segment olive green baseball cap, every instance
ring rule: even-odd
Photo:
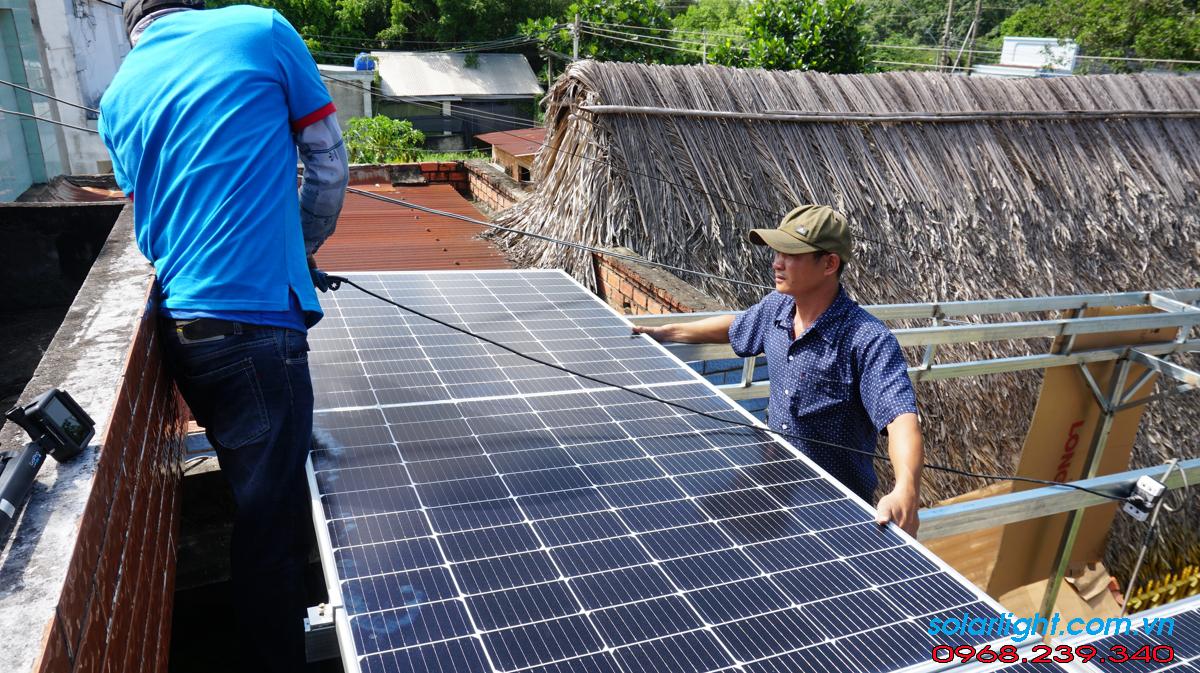
[[[785,215],[777,229],[752,229],[748,235],[749,242],[758,245],[765,245],[785,254],[799,254],[822,251],[838,254],[844,264],[852,260],[852,237],[846,218],[829,206],[819,205],[801,205]]]

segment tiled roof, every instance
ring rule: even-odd
[[[544,146],[546,137],[546,128],[538,128],[518,129],[507,131],[500,131],[477,135],[476,138],[481,141],[487,143],[508,153],[515,157],[533,156]]]
[[[346,197],[336,230],[315,256],[320,267],[327,272],[412,270],[458,270],[511,268],[511,264],[491,242],[477,238],[485,227],[392,204],[349,193]],[[432,184],[419,186],[355,185],[357,188],[411,201],[417,204],[479,219],[487,219],[449,184]]]

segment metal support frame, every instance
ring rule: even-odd
[[[1102,409],[1086,456],[1084,474],[1086,479],[1095,479],[1116,413],[1115,409],[1124,392],[1131,362],[1126,353],[1116,362],[1105,396],[1095,396]],[[1065,576],[1086,508],[1076,508],[1069,513],[1066,530],[1059,542],[1052,568],[1052,572],[1043,599],[1040,613],[1048,619],[1053,611],[1060,585]],[[1090,385],[1095,383],[1085,365],[1080,365],[1080,369],[1086,372]],[[1098,393],[1098,388],[1093,386],[1093,394]]]
[[[1200,287],[1191,289],[1015,299],[863,306],[880,320],[932,319],[933,326],[892,330],[901,346],[925,346],[921,363],[907,371],[914,382],[1076,365],[1101,410],[1085,460],[1084,480],[1076,484],[1100,491],[1125,496],[1141,474],[1160,475],[1164,467],[1096,477],[1116,413],[1137,406],[1200,388],[1200,374],[1162,359],[1176,352],[1200,352],[1200,339],[1190,338],[1195,327],[1200,324]],[[1086,508],[1109,501],[1097,495],[1061,487],[1046,487],[922,511],[921,540],[1068,512],[1067,526],[1057,548],[1051,577],[1042,604],[1042,615],[1052,613]],[[1044,337],[1060,338],[1057,349],[1044,354],[940,364],[933,364],[938,345]],[[1075,351],[1077,335],[1175,327],[1179,333],[1172,341]],[[667,348],[684,361],[736,358],[728,344],[667,344]],[[717,387],[737,401],[769,396],[769,382],[753,383],[754,358],[747,358],[740,384]],[[956,317],[1044,311],[1071,311],[1071,318],[993,323],[951,320]],[[655,325],[696,320],[732,312],[631,316],[633,324]],[[1150,306],[1162,312],[1149,314],[1085,317],[1088,307]],[[1200,458],[1179,463],[1182,469],[1171,475],[1167,488],[1177,488],[1189,482],[1200,482]],[[1159,393],[1134,398],[1156,374],[1180,383]],[[1098,384],[1087,364],[1117,361],[1105,390]],[[1148,369],[1127,387],[1130,368],[1135,363]]]
[[[995,527],[1108,503],[1108,499],[1096,494],[1060,486],[1048,486],[923,509],[920,513],[921,525],[918,534],[918,540],[926,541]],[[1163,465],[1071,482],[1072,484],[1114,497],[1123,497],[1131,493],[1138,478],[1148,476],[1161,480],[1168,468]],[[1169,491],[1193,485],[1200,487],[1200,457],[1179,462],[1164,483]]]

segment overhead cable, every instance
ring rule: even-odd
[[[61,99],[49,94],[29,88],[25,86],[0,79],[0,83],[18,89],[71,106],[80,109],[98,114],[100,110],[83,105]]]
[[[498,225],[488,221],[432,208],[411,202],[348,186],[347,192],[388,203],[458,220],[501,231],[507,232],[556,244],[562,246],[603,255],[617,259],[673,271],[770,291],[773,287],[688,269],[629,255],[625,255],[608,250],[574,242],[558,239],[545,235]]]
[[[1086,55],[1076,54],[1070,58],[1076,60],[1086,60],[1128,62],[1177,64],[1188,65],[1200,65],[1200,60],[1171,59]],[[920,45],[896,45],[877,43],[872,43],[868,46],[879,49],[888,49],[926,51],[943,51],[939,47]],[[962,53],[998,55],[1003,52],[991,50],[985,50],[967,49]]]
[[[402,310],[503,350],[531,362],[608,387],[619,389],[637,396],[716,421],[761,432],[767,432],[793,440],[814,444],[870,457],[874,460],[891,462],[890,457],[878,453],[791,433],[777,431],[754,423],[726,418],[716,414],[692,408],[679,402],[663,399],[642,391],[606,381],[598,377],[575,371],[567,367],[532,356],[488,337],[474,333],[467,329],[427,314],[372,291],[344,277],[330,275],[331,289],[335,290],[343,284],[351,286],[368,295]],[[1012,475],[978,473],[932,463],[923,463],[924,468],[968,477],[994,481],[1014,481],[1067,488],[1084,492],[1112,501],[1124,502],[1126,498],[1070,483]]]
[[[783,214],[778,211],[724,195],[714,193],[701,187],[672,180],[661,176],[614,165],[611,160],[583,155],[518,135],[509,130],[497,130],[492,133],[503,134],[565,155],[606,166],[614,171],[630,175],[642,177],[667,185],[690,191],[722,202],[739,205],[749,209],[767,214],[774,218],[780,218]],[[855,233],[855,237],[861,241],[874,243],[882,247],[924,256],[934,259],[942,259],[941,255],[933,252],[904,246],[866,236],[861,233]],[[380,94],[376,94],[370,89],[348,82],[337,80],[330,80],[347,87],[372,93],[382,98],[428,107],[426,103]],[[574,118],[597,127],[598,123],[583,116],[577,116]],[[456,116],[453,109],[450,117]]]
[[[3,109],[0,109],[0,114],[11,114],[17,116],[24,117],[61,126],[91,133],[98,134],[99,132],[95,129],[78,126],[52,119],[41,117],[31,114]]]

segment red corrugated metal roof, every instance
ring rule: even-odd
[[[511,264],[492,243],[478,238],[485,227],[348,193],[334,233],[316,254],[318,265],[328,272],[418,270],[466,270],[511,268]],[[357,188],[411,201],[417,204],[482,220],[487,219],[448,183],[417,186],[356,185]]]
[[[500,131],[477,135],[477,139],[499,148],[515,157],[533,156],[544,146],[546,135],[546,128],[531,128],[506,131]]]

